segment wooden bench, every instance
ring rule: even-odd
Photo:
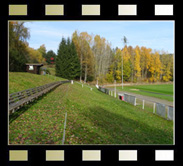
[[[28,103],[33,101],[39,97],[45,94],[51,90],[64,83],[68,83],[71,81],[59,81],[57,82],[51,83],[41,86],[24,90],[19,92],[13,93],[9,95],[9,114],[11,114],[13,113],[21,107]]]

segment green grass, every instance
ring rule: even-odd
[[[159,85],[143,85],[129,86],[125,86],[124,85],[123,90],[126,91],[142,95],[154,97],[170,101],[173,101],[173,84],[163,84]],[[117,90],[122,90],[122,88],[121,87],[117,87]],[[132,90],[134,89],[138,89],[140,91]],[[159,94],[156,94],[157,93]]]
[[[116,99],[99,91],[95,87],[92,91],[87,87],[82,87],[81,85],[74,83],[76,84],[64,84],[42,97],[42,98],[18,111],[10,117],[9,134],[9,144],[62,144],[65,115],[67,111],[67,122],[65,140],[65,144],[173,144],[173,121],[168,121],[150,112]]]
[[[50,72],[51,75],[55,76],[55,68],[47,68]]]
[[[16,92],[27,89],[32,88],[39,86],[41,86],[45,84],[57,81],[66,80],[59,77],[57,77],[50,75],[41,75],[33,74],[25,72],[9,72],[9,92],[10,94]]]
[[[47,68],[50,72],[51,75],[55,76],[56,72],[55,71],[55,65],[44,65],[44,68]]]

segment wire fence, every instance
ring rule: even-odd
[[[125,93],[117,92],[116,90],[112,90],[105,88],[99,86],[98,90],[111,96],[123,101],[131,104],[137,107],[142,109],[153,113],[157,115],[162,117],[167,120],[173,120],[174,118],[174,107],[172,106],[166,105],[162,103],[158,103],[153,101],[150,101],[146,99],[141,99],[133,95],[132,95]]]

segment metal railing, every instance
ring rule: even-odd
[[[118,92],[114,90],[110,90],[106,88],[100,86],[98,90],[109,95],[124,101],[138,107],[151,112],[168,120],[173,120],[174,118],[174,107],[172,106],[160,103],[159,103],[145,99],[140,99],[134,95],[127,94],[126,92],[124,93]]]

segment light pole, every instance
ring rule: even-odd
[[[123,52],[122,54],[122,90],[123,88]],[[122,40],[123,40],[124,46],[127,44],[127,38],[124,36]]]
[[[122,90],[123,88],[123,53],[122,55]]]
[[[116,80],[114,80],[115,87],[114,90],[114,96],[116,99]]]

